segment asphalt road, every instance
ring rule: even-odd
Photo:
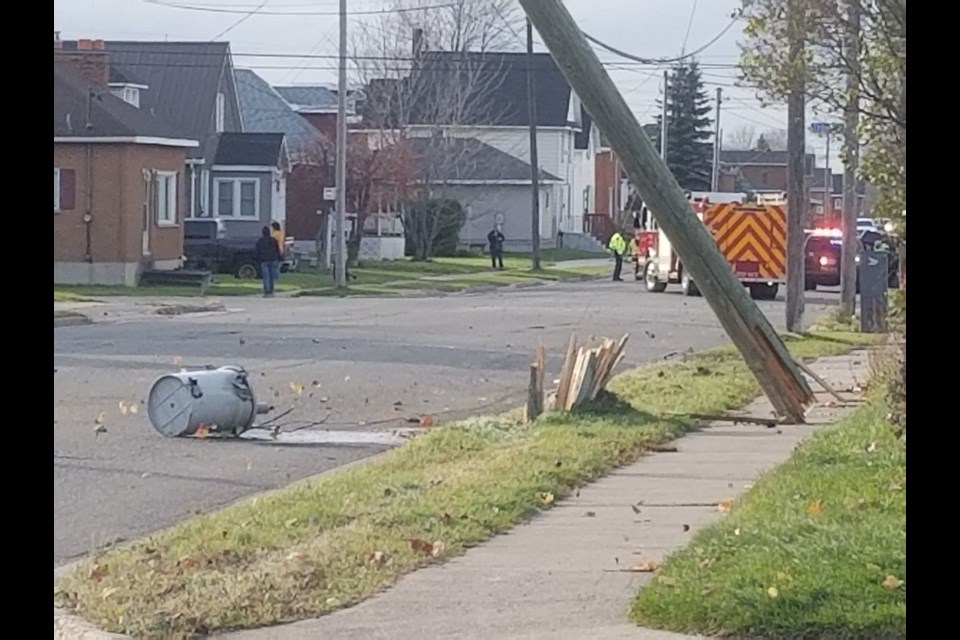
[[[548,349],[551,374],[556,375],[571,331],[583,337],[632,333],[624,367],[722,343],[726,338],[704,299],[643,292],[641,284],[600,282],[561,284],[530,289],[426,298],[371,298],[227,299],[227,312],[197,316],[125,316],[92,325],[60,328],[54,331],[54,556],[55,566],[109,542],[131,539],[158,530],[198,511],[214,509],[250,493],[273,488],[378,453],[389,445],[364,443],[372,430],[388,433],[409,425],[407,418],[430,415],[442,423],[465,415],[496,412],[522,403],[533,348],[541,340]],[[207,365],[239,364],[250,371],[257,395],[282,410],[295,409],[281,421],[287,431],[324,419],[323,425],[298,431],[297,436],[343,436],[339,444],[261,442],[162,438],[149,424],[144,402],[153,379],[166,372]],[[809,294],[806,315],[811,321],[837,300],[834,293]],[[759,303],[777,327],[783,326],[783,302]],[[138,404],[137,414],[120,412],[120,403]],[[102,411],[104,432],[98,433],[96,421]]]

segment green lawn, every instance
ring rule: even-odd
[[[559,269],[545,259],[542,272],[531,272],[529,258],[510,256],[505,257],[505,271],[497,272],[491,270],[487,257],[441,258],[427,262],[403,260],[364,264],[350,271],[357,279],[349,281],[348,291],[336,291],[333,278],[329,273],[307,270],[282,274],[277,287],[278,292],[303,293],[310,295],[376,295],[411,289],[434,290],[461,290],[474,286],[511,284],[514,278],[524,279],[557,280],[596,275],[603,272],[604,268],[578,266],[570,269]],[[160,286],[127,287],[119,286],[74,286],[56,285],[54,291],[54,301],[78,301],[91,298],[117,296],[191,297],[201,295],[197,287]],[[217,275],[205,293],[208,296],[234,296],[257,295],[262,291],[260,280],[240,280],[227,275]],[[454,279],[440,286],[433,279],[438,277]],[[460,286],[454,286],[449,282],[457,282]]]
[[[639,592],[631,611],[637,624],[693,634],[780,639],[830,638],[848,640],[878,640],[906,637],[906,449],[885,418],[889,410],[879,393],[873,393],[870,403],[832,429],[819,433],[801,445],[789,461],[762,478],[735,505],[724,521],[698,534],[685,549],[668,558],[658,573],[670,580],[656,580]]]
[[[218,512],[202,515],[140,541],[99,553],[56,587],[55,603],[72,609],[104,629],[142,637],[184,637],[318,616],[356,603],[386,587],[405,573],[458,554],[544,509],[585,483],[635,459],[651,446],[684,434],[694,423],[676,414],[714,413],[744,405],[759,393],[758,385],[734,350],[722,348],[672,363],[655,363],[618,376],[597,403],[572,414],[547,414],[532,425],[519,425],[513,415],[473,419],[435,429],[365,464],[242,501]],[[801,336],[787,341],[794,354],[804,357],[838,354],[872,340],[870,336],[848,333]]]

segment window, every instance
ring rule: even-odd
[[[216,97],[216,103],[215,124],[217,133],[222,133],[225,129],[225,97],[223,93],[218,93]]]
[[[177,224],[177,172],[165,172],[159,171],[157,175],[157,224],[160,226],[172,226]]]
[[[258,179],[222,179],[215,179],[216,216],[228,218],[244,218],[259,219],[259,191],[260,183]]]
[[[586,214],[590,213],[591,197],[591,187],[587,186],[583,191],[583,213]]]
[[[56,167],[54,167],[54,213],[58,213],[62,211],[69,211],[75,209],[76,184],[75,179],[76,175],[75,170]]]

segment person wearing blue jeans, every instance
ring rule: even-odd
[[[271,233],[270,227],[264,226],[255,247],[256,259],[260,263],[263,285],[264,297],[273,297],[275,285],[279,277],[279,268],[281,257],[280,247]]]

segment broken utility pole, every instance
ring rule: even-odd
[[[790,332],[803,332],[805,266],[804,261],[804,248],[805,242],[804,221],[810,204],[805,191],[805,81],[803,13],[803,0],[788,0],[787,7],[790,87],[787,102],[787,163],[787,254],[786,329]],[[825,194],[829,193],[829,188],[825,187]]]
[[[520,0],[521,4],[573,89],[609,141],[643,200],[648,205],[702,293],[778,413],[796,423],[803,423],[805,405],[813,401],[813,393],[783,342],[749,296],[720,251],[714,239],[696,216],[679,185],[645,133],[570,14],[560,0]]]
[[[532,257],[532,270],[541,270],[540,241],[539,167],[537,141],[537,116],[536,95],[534,82],[533,29],[532,23],[527,18],[526,25],[526,60],[527,66],[526,77],[528,108],[530,148],[531,183]]]
[[[842,218],[841,281],[841,309],[845,315],[852,316],[855,312],[856,286],[856,267],[857,243],[856,222],[858,215],[857,175],[859,168],[859,92],[860,26],[860,0],[847,0],[846,32],[847,46],[846,57],[847,61],[846,100],[844,115],[844,160]]]

